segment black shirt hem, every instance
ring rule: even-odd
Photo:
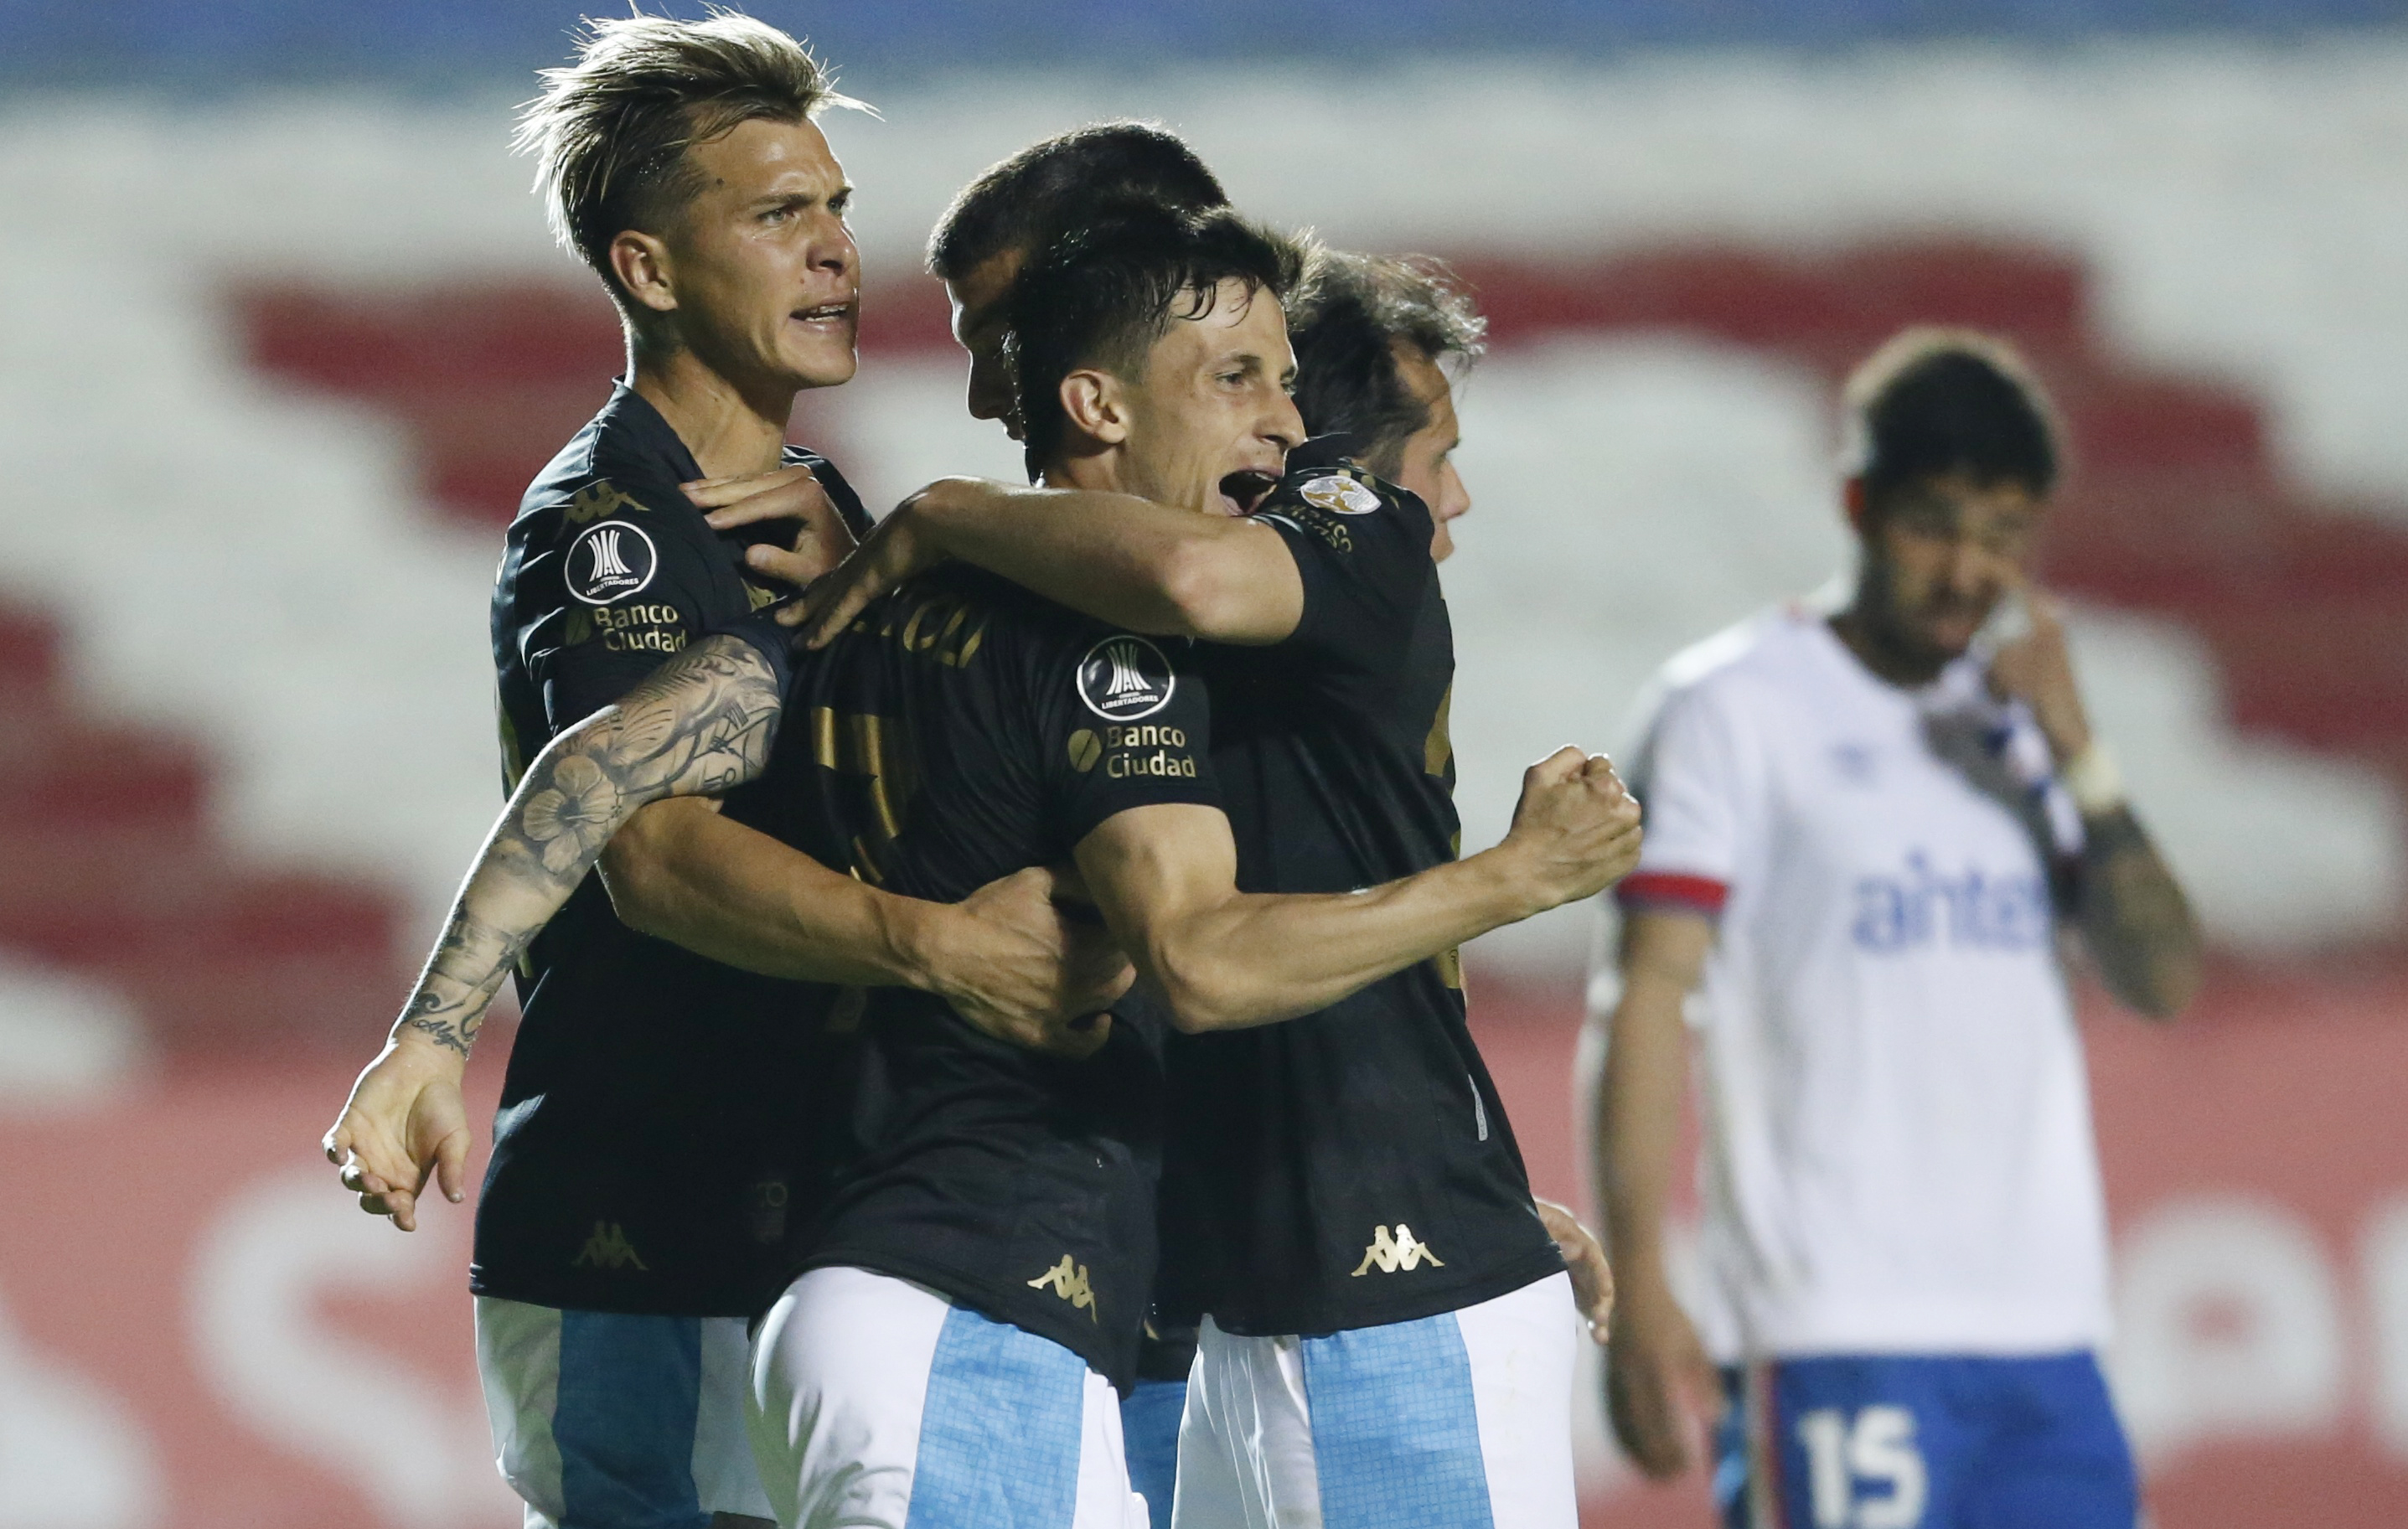
[[[1455,1280],[1440,1285],[1417,1287],[1391,1301],[1347,1300],[1341,1312],[1334,1301],[1294,1307],[1268,1306],[1211,1313],[1216,1326],[1228,1335],[1249,1336],[1313,1336],[1420,1320],[1464,1308],[1506,1295],[1566,1270],[1560,1252],[1550,1243],[1541,1250],[1477,1278]]]
[[[584,1310],[626,1315],[752,1320],[760,1316],[771,1300],[751,1300],[724,1293],[710,1298],[694,1298],[691,1292],[669,1289],[652,1291],[615,1293],[600,1291],[570,1281],[557,1283],[493,1278],[473,1269],[467,1285],[472,1295],[564,1310]]]

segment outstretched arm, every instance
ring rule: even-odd
[[[1295,561],[1273,530],[1252,521],[1168,507],[1125,493],[1022,487],[963,477],[939,480],[904,502],[836,572],[818,581],[793,612],[813,648],[825,645],[881,593],[947,557],[968,562],[1101,621],[1139,632],[1245,644],[1278,643],[1295,631],[1303,612],[1304,590]],[[719,485],[697,485],[688,491],[701,504],[720,503],[710,520],[724,531],[781,507],[767,496],[728,501]]]
[[[666,796],[722,792],[757,774],[767,761],[781,709],[777,683],[767,660],[742,639],[722,636],[700,641],[666,662],[619,702],[557,736],[527,770],[479,856],[382,1054],[364,1071],[323,1146],[366,1209],[392,1217],[405,1231],[414,1227],[414,1200],[430,1177],[439,1177],[447,1196],[458,1201],[469,1137],[458,1099],[458,1080],[491,1001],[529,942],[566,901],[615,832],[638,807]]]
[[[1247,895],[1235,889],[1236,854],[1226,818],[1216,807],[1163,803],[1124,810],[1089,833],[1077,848],[1078,865],[1109,926],[1170,1004],[1178,1028],[1193,1032],[1254,1026],[1313,1012],[1407,965],[1442,954],[1481,933],[1600,891],[1636,865],[1641,814],[1608,762],[1568,748],[1529,769],[1511,833],[1494,849],[1356,893]]]

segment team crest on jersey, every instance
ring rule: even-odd
[[[1175,675],[1163,652],[1146,638],[1121,633],[1098,642],[1081,659],[1075,681],[1082,700],[1091,712],[1113,722],[1126,722],[1151,716],[1168,705],[1175,690]]]
[[[565,576],[567,590],[575,598],[588,605],[604,606],[646,589],[653,579],[658,562],[653,543],[642,529],[622,520],[594,524],[577,537],[567,551]]]
[[[1065,1252],[1059,1263],[1036,1279],[1026,1281],[1029,1288],[1039,1290],[1053,1289],[1057,1295],[1074,1308],[1087,1310],[1092,1321],[1099,1322],[1096,1299],[1091,1287],[1087,1266],[1076,1265],[1071,1255]]]
[[[1428,1245],[1418,1240],[1405,1223],[1395,1226],[1393,1237],[1389,1226],[1378,1226],[1362,1262],[1353,1273],[1354,1277],[1363,1277],[1375,1266],[1383,1273],[1410,1272],[1425,1264],[1432,1267],[1445,1267],[1444,1263]]]
[[[1352,515],[1370,513],[1381,507],[1382,502],[1378,494],[1354,479],[1342,475],[1331,474],[1316,478],[1300,486],[1298,494],[1306,503],[1335,513]]]

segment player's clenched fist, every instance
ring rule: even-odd
[[[1605,755],[1588,756],[1569,745],[1526,771],[1522,793],[1503,846],[1516,852],[1541,909],[1594,895],[1632,871],[1638,862],[1641,838],[1641,811]]]

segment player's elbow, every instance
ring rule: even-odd
[[[1233,965],[1211,952],[1188,948],[1174,939],[1149,942],[1147,971],[1169,1006],[1171,1025],[1183,1034],[1202,1034],[1257,1022],[1249,996],[1243,990]]]
[[[599,863],[604,885],[618,920],[631,931],[666,939],[672,934],[670,892],[674,882],[656,834],[647,830],[647,815],[639,813],[630,820],[604,849]]]

